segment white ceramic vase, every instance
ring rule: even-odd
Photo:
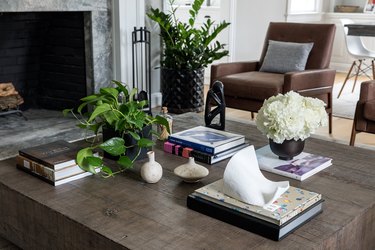
[[[208,169],[200,165],[195,163],[195,161],[193,157],[189,157],[189,159],[187,163],[179,166],[174,169],[174,173],[181,178],[186,182],[193,183],[191,182],[196,182],[208,175],[209,172]]]
[[[149,161],[143,164],[141,168],[141,175],[142,179],[148,183],[156,183],[161,179],[163,172],[162,166],[157,162],[155,160],[155,155],[154,151],[149,151],[147,154]]]

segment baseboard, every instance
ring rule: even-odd
[[[160,92],[155,92],[157,93],[152,93],[151,96],[151,108],[160,107],[162,104],[162,93]]]
[[[332,68],[336,70],[337,72],[346,73],[347,73],[351,66],[351,63],[345,63],[335,62],[331,62],[330,64],[330,68]]]

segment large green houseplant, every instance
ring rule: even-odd
[[[228,51],[224,49],[225,44],[215,40],[219,33],[230,24],[224,21],[217,24],[213,22],[210,18],[206,19],[203,25],[197,26],[196,21],[200,10],[204,0],[194,0],[189,11],[190,16],[188,22],[184,23],[178,20],[176,13],[177,8],[174,5],[175,0],[169,0],[169,4],[172,6],[171,11],[166,13],[158,9],[151,8],[147,16],[158,24],[163,45],[161,59],[161,89],[163,96],[163,106],[166,106],[171,113],[182,113],[192,111],[203,111],[203,94],[204,68],[216,60],[228,55]]]
[[[97,135],[101,131],[109,130],[114,132],[115,136],[110,136],[110,138],[101,143],[97,144],[94,140],[90,146],[82,149],[77,153],[76,162],[83,169],[94,174],[99,173],[104,177],[112,176],[125,170],[131,168],[140,155],[142,149],[151,147],[154,143],[150,138],[150,133],[158,134],[151,129],[144,129],[155,124],[165,125],[169,132],[169,126],[167,120],[163,117],[159,116],[153,117],[149,114],[143,111],[143,109],[147,103],[147,100],[139,101],[134,98],[138,90],[134,87],[130,92],[127,87],[120,82],[112,80],[113,87],[105,87],[100,89],[99,93],[90,95],[81,99],[82,102],[77,109],[67,109],[63,111],[66,116],[70,112],[79,122],[78,126],[81,128],[91,130]],[[119,168],[115,171],[107,166],[101,157],[94,153],[99,148],[110,155],[116,157]],[[136,152],[131,156],[127,155],[130,150]],[[87,108],[90,111],[84,112]]]

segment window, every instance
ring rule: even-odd
[[[319,12],[321,0],[289,0],[288,3],[288,13],[291,14],[310,13],[314,13]]]

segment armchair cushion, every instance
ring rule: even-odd
[[[375,100],[373,100],[366,102],[364,105],[364,109],[363,114],[364,118],[371,121],[375,121]]]
[[[255,99],[256,100],[263,101],[271,96],[276,95],[283,92],[284,78],[284,74],[270,73],[266,72],[253,71],[247,72],[234,74],[223,76],[218,78],[219,81],[225,82],[225,95],[228,96],[239,98]]]
[[[267,50],[263,63],[259,71],[266,72],[283,73],[297,71],[301,71],[305,70],[306,63],[311,50],[313,46],[313,43],[303,43],[285,42],[269,40],[269,44]]]

